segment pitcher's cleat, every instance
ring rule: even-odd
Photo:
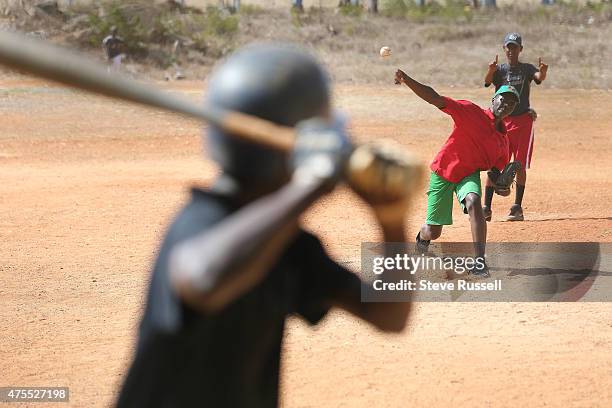
[[[416,237],[415,251],[417,255],[422,254],[426,254],[428,251],[429,246],[431,241],[429,240],[422,240],[420,237],[420,232],[419,232]]]
[[[523,221],[524,217],[523,210],[521,206],[517,204],[515,204],[511,207],[509,215],[506,217],[507,221]]]
[[[489,278],[491,275],[488,267],[485,262],[482,268],[475,267],[469,271],[469,274],[479,278]]]

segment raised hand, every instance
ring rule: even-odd
[[[405,83],[407,75],[400,69],[398,69],[395,74],[395,84],[397,84],[397,85]]]
[[[315,118],[300,122],[296,127],[297,134],[291,158],[291,163],[294,169],[294,178],[308,182],[318,179],[327,179],[330,191],[342,175],[344,165],[353,149],[347,134],[344,121],[337,116],[333,121]]]
[[[498,55],[496,55],[494,60],[490,63],[489,64],[489,71],[493,72],[497,69],[498,61]]]

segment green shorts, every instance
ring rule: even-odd
[[[434,172],[431,173],[429,187],[427,193],[428,199],[426,225],[452,225],[453,191],[456,194],[457,198],[463,209],[464,213],[467,213],[464,202],[465,197],[470,193],[474,193],[481,196],[481,187],[480,172],[476,171],[462,179],[459,183],[452,183],[439,176]]]

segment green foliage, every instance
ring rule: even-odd
[[[152,59],[160,66],[167,66],[172,60],[171,47],[177,39],[186,47],[213,56],[219,56],[226,50],[232,48],[231,44],[239,30],[239,17],[216,7],[208,7],[205,12],[191,10],[183,11],[179,9],[161,6],[153,8],[147,0],[112,0],[91,5],[87,12],[90,29],[88,42],[91,46],[99,47],[103,38],[109,34],[111,27],[117,27],[118,35],[124,40],[127,53],[134,58],[146,57]],[[255,7],[246,7],[247,13],[256,11]]]
[[[216,7],[208,7],[203,15],[198,15],[203,17],[203,22],[205,33],[212,35],[219,35],[223,36],[236,34],[238,32],[239,22],[239,18],[236,16],[230,15]]]
[[[362,6],[358,5],[353,5],[349,4],[347,5],[343,5],[339,7],[340,13],[343,15],[351,17],[360,17],[363,13],[364,10]]]
[[[239,14],[246,16],[250,16],[264,14],[266,10],[262,7],[257,5],[247,4],[243,4],[245,5],[241,5],[239,10]]]
[[[602,13],[606,11],[610,11],[612,5],[610,1],[603,0],[601,1],[587,1],[586,3],[582,3],[576,0],[558,0],[558,6],[573,11],[581,11],[585,10],[592,11],[596,13]]]
[[[120,36],[124,41],[126,45],[127,51],[133,54],[140,54],[143,50],[143,44],[147,39],[147,31],[141,20],[140,16],[136,14],[126,13],[127,9],[123,7],[121,2],[117,1],[112,1],[102,6],[101,10],[94,9],[89,12],[89,22],[92,29],[92,33],[89,40],[92,46],[98,47],[105,36],[109,34],[111,27],[116,26]]]
[[[155,41],[160,44],[170,43],[183,34],[185,30],[185,27],[182,20],[176,18],[175,13],[165,12],[156,17],[153,26],[153,30],[151,31],[150,40]]]
[[[402,0],[383,0],[381,3],[381,13],[387,16],[394,17],[405,17],[408,11],[408,5]]]
[[[295,27],[302,27],[304,24],[302,20],[303,20],[303,16],[304,12],[294,7],[292,7],[290,11],[291,19],[291,24]]]
[[[445,0],[444,4],[434,1],[429,1],[423,6],[418,6],[413,0],[384,0],[381,5],[381,10],[384,15],[395,17],[403,17],[415,22],[436,21],[444,20],[445,21],[471,21],[473,17],[473,10],[462,0]]]

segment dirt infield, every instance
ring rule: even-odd
[[[200,128],[195,122],[27,79],[5,79],[0,82],[0,238],[0,386],[69,386],[73,407],[107,406],[112,403],[131,357],[150,266],[159,241],[170,218],[186,198],[189,184],[207,185],[216,172],[214,165],[201,159]],[[314,331],[297,319],[291,320],[285,346],[282,391],[283,407],[528,406],[612,406],[612,303],[425,303],[416,305],[409,330],[398,336],[384,336],[344,314],[333,313]],[[534,158],[525,196],[526,223],[501,222],[512,200],[496,198],[488,236],[491,241],[612,241],[612,140],[611,93],[607,91],[568,91],[535,89],[531,100],[538,113]],[[360,141],[391,137],[429,162],[448,134],[452,123],[447,116],[418,100],[406,89],[347,85],[336,88],[336,104],[350,114],[354,136]],[[307,214],[305,223],[324,238],[330,252],[343,261],[357,263],[361,241],[376,239],[377,232],[366,207],[342,188]],[[443,240],[469,241],[469,223],[455,208],[455,225],[445,230]],[[445,95],[487,103],[490,90],[443,89]],[[413,236],[425,213],[425,190],[418,191],[408,235]],[[200,83],[188,82],[169,85],[199,101],[202,95]]]

